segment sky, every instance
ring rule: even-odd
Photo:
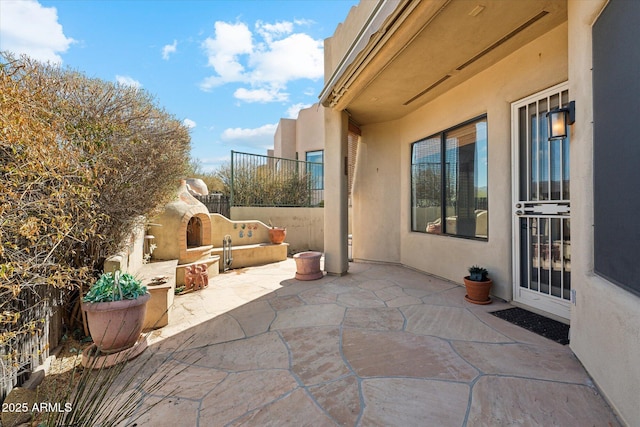
[[[27,55],[39,60],[52,62],[81,72],[90,77],[139,87],[153,94],[158,104],[190,128],[192,155],[205,171],[211,171],[229,160],[231,150],[260,154],[273,147],[273,138],[279,118],[296,118],[299,110],[316,103],[323,86],[323,41],[332,34],[358,0],[235,0],[0,0],[0,50]]]

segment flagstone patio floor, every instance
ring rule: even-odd
[[[158,390],[148,396],[143,406],[158,403],[138,420],[136,426],[550,426],[619,426],[619,422],[569,347],[561,345],[488,314],[510,305],[501,301],[483,307],[466,303],[463,286],[399,266],[351,262],[348,275],[304,282],[293,279],[296,268],[292,258],[279,263],[231,271],[212,278],[207,289],[177,297],[169,325],[152,333],[146,353],[153,356],[142,366],[143,356],[131,362],[139,379],[163,371],[173,372]]]

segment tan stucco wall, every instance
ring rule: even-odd
[[[572,283],[576,293],[576,305],[572,308],[571,347],[610,403],[625,423],[630,426],[640,425],[640,307],[640,298],[593,274],[594,241],[593,236],[593,138],[592,123],[593,119],[592,78],[592,46],[591,42],[592,26],[607,1],[601,0],[569,0],[569,60],[570,94],[576,103],[576,120],[571,137],[572,242]]]
[[[287,207],[283,208],[273,207],[231,207],[231,218],[235,221],[242,221],[257,220],[267,224],[271,221],[274,226],[283,227],[287,228],[287,235],[285,242],[289,243],[289,253],[295,253],[310,250],[323,252],[324,248],[324,208],[293,208]]]
[[[511,171],[511,103],[567,79],[567,27],[565,23],[416,111],[397,121],[364,126],[358,161],[357,187],[354,191],[354,258],[398,262],[461,283],[467,267],[473,264],[481,264],[487,267],[494,282],[493,294],[507,300],[512,300]],[[489,238],[488,242],[411,232],[410,167],[411,143],[483,114],[487,114],[488,126],[489,176]],[[384,239],[372,236],[380,231],[380,224],[385,224]]]
[[[311,106],[311,107],[300,110],[296,119],[290,119],[282,118],[279,122],[274,137],[274,150],[268,150],[267,155],[291,159],[306,160],[306,152],[320,150],[324,150],[324,108],[319,107],[318,103]]]
[[[329,78],[349,48],[375,7],[378,2],[373,0],[363,0],[357,5],[352,7],[343,22],[338,25],[332,37],[325,39],[324,48],[325,55],[324,70],[325,80]]]
[[[353,218],[352,223],[353,245],[352,253],[354,260],[365,260],[397,263],[401,262],[400,251],[401,209],[400,185],[401,167],[397,123],[386,123],[361,127],[362,135],[357,154],[357,174],[352,191],[353,206],[352,210]]]
[[[320,150],[324,150],[324,108],[320,108],[317,103],[308,108],[300,110],[296,122],[296,148],[299,160],[306,160],[306,152]]]
[[[325,197],[324,222],[327,226],[324,235],[325,262],[324,267],[327,273],[333,275],[342,275],[348,272],[348,194],[347,173],[345,169],[345,160],[348,155],[348,116],[347,112],[325,109]]]
[[[104,263],[103,268],[103,272],[114,272],[118,270],[135,274],[140,270],[143,264],[144,254],[144,238],[146,233],[145,218],[140,216],[137,224],[134,228],[123,251],[107,258]]]
[[[296,147],[296,119],[291,119],[281,118],[278,124],[274,137],[274,146],[273,155],[276,157],[295,159]]]
[[[219,214],[210,214],[211,222],[211,240],[214,248],[219,248],[223,246],[223,240],[227,235],[231,237],[233,246],[252,245],[269,242],[268,225],[254,218],[250,218],[238,220],[230,220]]]

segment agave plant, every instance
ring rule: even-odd
[[[474,265],[468,269],[469,273],[470,273],[469,278],[470,280],[475,281],[483,282],[487,280],[488,276],[488,272],[486,268],[475,265]]]
[[[103,273],[97,281],[93,284],[82,301],[90,303],[107,302],[125,300],[134,300],[146,294],[147,290],[146,286],[142,286],[141,281],[128,273],[121,273],[117,271],[114,273]]]

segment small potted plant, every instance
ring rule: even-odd
[[[269,220],[269,231],[268,229],[270,242],[273,244],[281,244],[284,240],[286,236],[286,228],[272,226],[271,220]]]
[[[470,275],[464,277],[464,281],[467,293],[465,296],[465,300],[471,303],[478,304],[490,304],[492,301],[489,295],[493,282],[488,276],[488,272],[486,268],[475,265],[468,269]]]
[[[130,274],[117,271],[113,273],[104,273],[91,287],[83,300],[83,308],[86,312],[89,331],[98,351],[106,354],[118,352],[131,347],[136,343],[142,330],[146,313],[146,307],[150,297],[146,287],[141,285],[141,281]]]

